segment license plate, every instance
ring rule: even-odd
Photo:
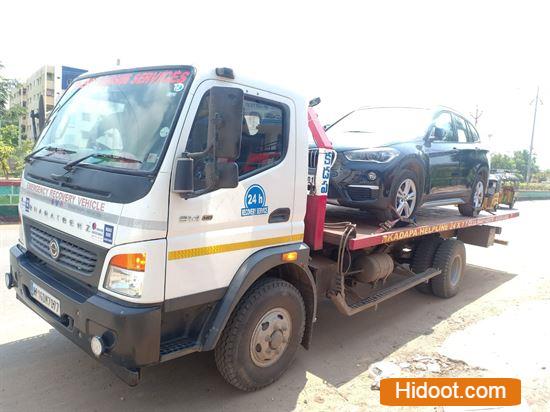
[[[58,316],[60,316],[60,301],[42,288],[37,285],[33,283],[31,286],[31,290],[30,292],[32,297],[44,306],[49,310],[53,312]]]

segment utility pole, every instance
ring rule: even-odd
[[[542,101],[539,98],[539,88],[537,85],[537,92],[536,97],[534,100],[535,105],[534,110],[531,138],[529,154],[526,177],[526,182],[529,183],[531,179],[532,160],[532,156],[534,139],[535,132],[536,120],[538,106],[539,100],[542,105]],[[532,100],[531,105],[533,102]]]
[[[478,105],[476,105],[476,107],[475,114],[471,113],[470,112],[470,116],[474,119],[474,126],[477,127],[478,121],[478,120],[482,115],[483,113],[484,112],[479,110]]]

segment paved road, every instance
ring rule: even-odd
[[[414,365],[419,356],[428,356],[447,365],[442,376],[518,376],[522,378],[525,402],[535,411],[550,410],[550,366],[548,358],[550,343],[550,276],[541,259],[549,255],[546,244],[549,224],[540,217],[550,210],[550,201],[519,203],[522,218],[504,224],[503,238],[510,240],[509,247],[498,246],[488,249],[468,247],[468,268],[461,293],[453,299],[444,300],[410,291],[380,305],[377,311],[368,311],[351,318],[342,317],[328,302],[321,303],[311,351],[300,350],[296,362],[279,382],[259,392],[244,394],[226,385],[215,369],[212,353],[199,353],[145,370],[142,383],[137,388],[129,388],[103,367],[90,358],[15,299],[13,292],[0,287],[0,411],[53,410],[57,411],[132,410],[222,410],[226,411],[301,410],[384,410],[379,404],[379,392],[369,389],[372,382],[367,371],[371,363],[386,359],[396,363],[407,361]],[[1,226],[0,231],[0,270],[8,269],[7,248],[17,240],[17,226]],[[404,372],[405,376],[421,376],[427,373],[415,367]]]

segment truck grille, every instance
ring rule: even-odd
[[[86,273],[92,273],[96,267],[97,261],[97,256],[96,254],[67,241],[57,238],[56,238],[59,244],[60,250],[58,259],[55,262],[70,269]],[[47,256],[50,257],[49,244],[54,237],[48,233],[35,227],[30,227],[30,240],[32,244],[38,251]]]

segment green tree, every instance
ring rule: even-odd
[[[15,152],[15,148],[13,146],[5,144],[4,142],[0,142],[0,166],[5,177],[7,179],[9,178],[10,168],[9,161],[11,157]]]
[[[0,126],[10,125],[14,125],[19,126],[19,122],[20,118],[27,116],[27,109],[19,105],[14,105],[4,111],[4,114],[0,116]]]
[[[520,151],[514,151],[513,158],[515,166],[515,170],[519,172],[523,178],[525,182],[527,178],[527,167],[529,160],[529,154],[528,150],[522,150]],[[539,171],[539,167],[536,163],[536,158],[537,157],[533,156],[532,161],[532,165],[531,170],[533,175]]]
[[[11,124],[0,127],[0,141],[4,144],[11,146],[15,148],[19,145],[19,141],[20,131],[19,126],[14,125]]]
[[[15,149],[11,158],[11,162],[13,166],[11,172],[18,176],[20,176],[25,165],[25,161],[24,158],[33,150],[34,144],[33,140],[28,139],[22,141],[20,145]]]
[[[24,166],[24,158],[32,149],[33,141],[20,141],[20,130],[19,119],[27,114],[27,109],[18,105],[7,108],[7,105],[9,93],[12,88],[20,86],[16,80],[7,79],[0,74],[0,167],[3,174],[7,179],[10,174],[20,174]],[[4,67],[0,61],[0,71]]]
[[[515,170],[515,166],[514,159],[509,156],[505,154],[496,153],[491,155],[491,168],[494,169]]]
[[[8,95],[10,86],[10,82],[7,78],[6,80],[0,73],[0,116],[3,116],[7,105],[8,99]],[[0,61],[0,69],[1,71],[4,67]]]
[[[516,172],[522,177],[523,181],[526,181],[527,171],[527,167],[529,159],[529,152],[526,150],[522,150],[513,152],[513,156],[509,156],[505,154],[496,153],[491,155],[491,169],[502,169]],[[536,157],[533,155],[532,166],[532,171],[533,175],[539,172],[539,167],[536,163]]]

